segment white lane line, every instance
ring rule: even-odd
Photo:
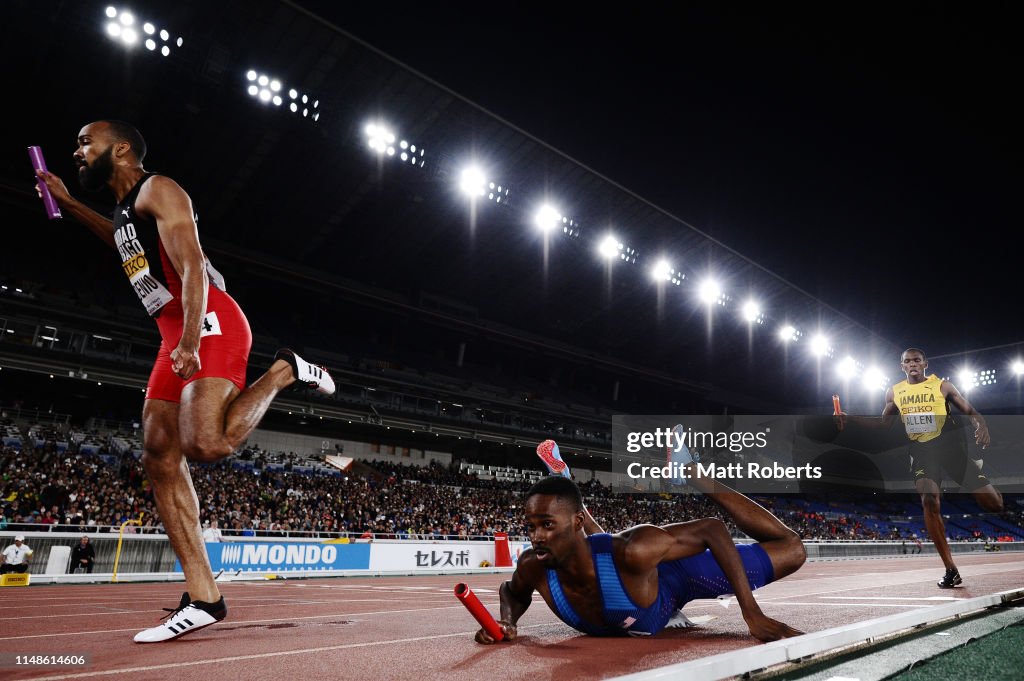
[[[390,610],[363,612],[336,613],[321,615],[253,620],[224,620],[225,625],[238,625],[263,624],[298,621],[303,620],[319,620],[333,618],[357,618],[372,615],[382,615],[444,610],[449,609],[464,609],[462,604],[450,606],[399,610]],[[139,631],[139,627],[131,628],[53,633],[17,636],[5,636],[3,641],[97,634]],[[489,608],[498,607],[498,603],[484,605]]]
[[[119,614],[138,614],[153,613],[153,609],[129,610],[114,610],[95,605],[96,608],[104,608],[100,611],[91,611],[83,613],[69,613],[38,615],[22,615],[11,617],[3,617],[4,621],[75,617],[86,617]],[[326,601],[291,601],[288,605],[309,605],[328,606],[355,603],[376,603],[406,601],[412,601],[422,603],[430,603],[425,599],[392,598],[388,599],[374,598],[364,599],[346,599]],[[278,603],[265,604],[231,605],[233,600],[228,600],[229,607],[237,610],[246,609],[277,607]],[[448,602],[449,599],[439,599],[435,602]]]
[[[948,601],[969,600],[965,598],[961,598],[941,596],[917,597],[867,596],[821,596],[822,599],[864,600],[890,600],[899,601],[903,600],[918,601]]]
[[[912,609],[935,607],[932,605],[928,605],[908,603],[866,603],[844,602],[842,607],[870,607],[883,608],[881,607]],[[817,602],[773,601],[769,603],[773,606],[795,605],[804,606],[828,607],[832,604]]]

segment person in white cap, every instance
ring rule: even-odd
[[[32,549],[24,543],[24,536],[20,535],[15,537],[14,543],[6,547],[0,555],[0,574],[4,574],[13,572],[24,573],[28,570],[30,559],[33,553]]]

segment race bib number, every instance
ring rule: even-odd
[[[151,274],[150,265],[145,252],[137,237],[136,231],[133,223],[129,222],[115,232],[115,244],[122,261],[122,267],[139,299],[150,316],[154,315],[173,299],[173,295]]]
[[[200,338],[208,336],[217,336],[222,335],[222,333],[217,314],[215,311],[211,311],[204,316],[201,327]]]
[[[932,433],[937,431],[936,419],[934,414],[922,414],[909,414],[904,416],[905,429],[908,434]]]

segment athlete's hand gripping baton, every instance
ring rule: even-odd
[[[466,583],[460,583],[455,586],[454,591],[455,595],[462,603],[486,632],[492,638],[496,641],[500,641],[504,639],[504,633],[499,624],[498,624],[472,591]]]
[[[44,181],[37,177],[37,186],[44,204],[48,218],[52,220],[62,218],[62,214],[56,202]],[[28,151],[34,170],[48,171],[46,165],[40,146],[29,146]]]

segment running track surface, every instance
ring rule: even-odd
[[[521,621],[516,643],[481,646],[472,641],[477,624],[452,594],[453,585],[464,578],[493,613],[497,614],[497,588],[504,575],[239,581],[220,584],[229,606],[229,619],[174,642],[140,645],[132,642],[133,633],[158,623],[163,608],[176,605],[183,587],[177,583],[50,585],[0,589],[0,653],[4,653],[3,679],[201,679],[205,681],[308,679],[412,680],[441,678],[462,681],[528,677],[561,681],[603,678],[663,666],[754,645],[735,604],[727,608],[718,601],[693,601],[683,611],[701,624],[693,629],[665,631],[653,638],[590,638],[578,634],[557,620],[538,597]],[[985,553],[956,557],[966,586],[944,591],[935,586],[943,571],[935,556],[807,563],[798,573],[755,592],[765,613],[807,632],[1015,588],[1024,584],[1024,553]],[[10,654],[82,654],[90,655],[90,665],[74,668],[15,667],[9,664]]]

